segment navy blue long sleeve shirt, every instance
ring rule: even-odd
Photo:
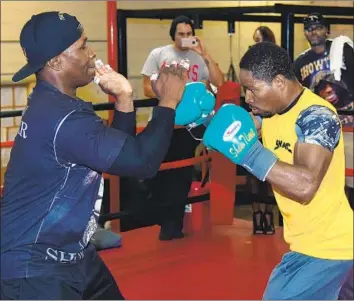
[[[91,104],[64,94],[45,82],[39,80],[28,100],[8,163],[1,204],[1,279],[7,279],[56,274],[64,270],[67,264],[76,264],[84,257],[88,248],[90,239],[96,229],[100,210],[100,198],[103,172],[110,172],[114,174],[146,177],[156,173],[167,151],[173,130],[175,112],[171,109],[159,107],[154,108],[152,120],[141,134],[135,136],[135,112],[127,113],[117,112],[111,127],[106,125],[95,113]]]

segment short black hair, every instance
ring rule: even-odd
[[[170,36],[173,41],[175,40],[175,36],[177,25],[181,23],[189,24],[191,26],[193,34],[193,36],[195,35],[195,31],[193,21],[189,17],[182,15],[177,17],[172,21],[170,29]]]
[[[243,69],[251,72],[253,78],[264,81],[270,84],[274,79],[278,75],[282,75],[289,80],[296,81],[296,76],[294,71],[292,62],[286,50],[280,47],[273,43],[269,42],[262,42],[251,46],[242,58],[239,64],[240,69]]]

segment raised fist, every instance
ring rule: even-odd
[[[160,101],[160,105],[169,104],[167,105],[175,108],[181,100],[184,91],[188,76],[187,72],[189,68],[189,63],[186,61],[181,61],[179,62],[173,61],[170,63],[166,63],[164,67],[162,67],[159,74],[154,74],[150,77],[152,88],[155,94]]]
[[[104,92],[111,95],[115,96],[119,98],[123,96],[127,96],[132,95],[133,90],[131,85],[127,79],[122,75],[113,70],[109,65],[104,65],[101,60],[96,60],[96,75],[94,81],[102,90]]]

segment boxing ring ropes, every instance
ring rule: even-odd
[[[169,9],[147,10],[117,10],[117,1],[107,1],[107,35],[108,63],[122,74],[128,77],[127,56],[127,18],[172,19],[178,15],[183,14],[192,18],[197,28],[201,29],[203,20],[228,21],[228,33],[235,33],[235,22],[281,22],[281,46],[288,50],[291,57],[294,58],[294,23],[301,23],[303,18],[295,16],[295,14],[305,14],[316,11],[328,16],[347,16],[352,17],[354,13],[354,8],[346,7],[332,7],[328,6],[320,7],[276,4],[272,6],[248,7]],[[202,156],[162,164],[160,170],[174,169],[210,162],[210,180],[205,185],[201,182],[194,182],[189,195],[189,203],[193,204],[191,214],[187,214],[187,227],[191,230],[201,230],[207,225],[232,225],[234,217],[234,209],[236,190],[236,184],[245,184],[245,176],[237,176],[237,167],[226,158],[217,152],[207,154],[204,150]],[[102,216],[103,221],[111,221],[112,231],[120,232],[119,218],[130,214],[129,212],[119,211],[119,176],[103,175],[110,182],[109,201],[110,213]],[[217,97],[217,107],[226,102],[231,102],[240,105],[241,101],[240,95],[231,99],[221,99],[222,95],[235,88],[235,83],[229,82],[220,87]],[[97,111],[109,110],[109,122],[112,121],[115,98],[109,97],[109,103],[95,104],[93,108]],[[157,99],[144,99],[135,101],[135,108],[156,106]],[[329,24],[353,24],[353,18],[349,19],[334,17],[328,17]],[[1,113],[1,118],[21,116],[22,111],[6,111]],[[0,142],[0,148],[10,148],[14,145],[13,141]],[[354,170],[346,168],[345,173],[347,177],[354,177]],[[343,127],[344,132],[354,132],[353,127]],[[348,115],[354,112],[338,112]],[[144,129],[138,128],[137,133]],[[259,15],[246,15],[250,13]],[[262,15],[267,13],[272,15]]]

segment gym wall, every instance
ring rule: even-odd
[[[57,10],[64,11],[76,15],[84,26],[92,47],[100,58],[107,61],[107,48],[106,44],[107,38],[106,22],[107,18],[105,1],[1,1],[1,84],[10,83],[13,73],[24,64],[25,60],[18,42],[20,30],[25,22],[29,19],[31,15],[42,11]],[[143,97],[140,85],[135,81],[140,79],[140,70],[150,50],[158,46],[170,43],[168,32],[170,21],[149,20],[143,19],[128,19],[128,54],[129,77],[134,80],[135,93],[138,98]],[[128,1],[118,1],[117,6],[122,9],[143,9],[166,8],[247,6],[270,5],[277,3],[309,5],[324,5],[353,6],[353,1],[238,1]],[[204,29],[198,31],[210,52],[219,64],[222,70],[226,72],[229,65],[229,39],[227,35],[227,22],[215,22],[209,21],[204,23]],[[240,58],[247,49],[249,45],[253,44],[252,35],[255,28],[262,24],[258,22],[237,22],[236,32],[233,38],[233,54],[234,62],[236,66]],[[300,53],[308,47],[303,35],[302,24],[298,24],[296,28],[295,37],[295,54]],[[333,26],[333,36],[341,32],[353,37],[352,26]],[[274,23],[266,24],[275,32],[277,40],[280,44],[280,24]],[[107,101],[106,96],[98,92],[93,94],[93,101]]]
[[[128,19],[128,74],[134,86],[135,93],[137,98],[144,98],[142,87],[142,81],[140,73],[142,67],[149,53],[153,48],[171,43],[168,32],[169,32],[170,20],[165,20]],[[217,62],[224,73],[228,71],[230,63],[229,38],[227,32],[227,22],[203,21],[203,30],[197,30],[197,34],[201,37],[210,53]],[[189,7],[211,7],[252,6],[271,5],[278,3],[306,5],[320,5],[353,6],[353,2],[343,1],[233,1],[170,1],[166,2],[160,1],[149,1],[149,8],[174,8],[181,7],[181,2],[184,8]],[[253,33],[256,28],[261,25],[269,26],[273,30],[278,44],[280,44],[281,30],[281,25],[277,23],[243,22],[236,22],[235,33],[232,39],[232,49],[233,63],[237,71],[239,61],[250,45],[254,44],[253,39]],[[308,48],[307,42],[304,37],[302,24],[295,24],[295,43],[294,48],[295,57]],[[141,9],[146,8],[146,1],[118,1],[118,5],[123,9]],[[353,39],[353,26],[332,25],[332,36],[336,36],[340,34],[345,34]]]

